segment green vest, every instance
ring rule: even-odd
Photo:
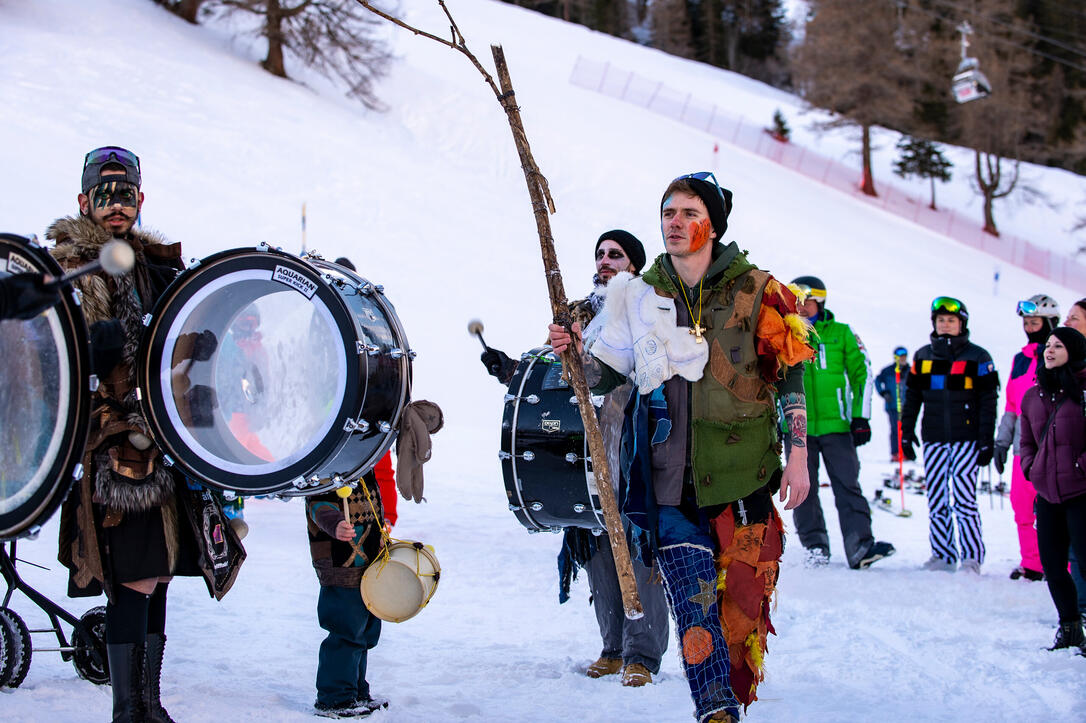
[[[722,279],[706,294],[702,323],[705,341],[709,346],[709,360],[701,378],[691,384],[691,457],[697,501],[701,507],[731,502],[746,496],[765,485],[781,467],[774,388],[763,379],[758,365],[756,331],[763,293],[771,275],[758,269],[740,252],[724,270]],[[672,298],[679,292],[665,273],[652,274],[650,269],[644,280]]]

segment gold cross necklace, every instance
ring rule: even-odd
[[[698,293],[698,314],[695,321],[692,306],[686,293],[686,285],[679,276],[678,278],[679,284],[682,294],[690,315],[692,325],[688,333],[695,336],[696,344],[704,343],[704,339],[703,334],[706,328],[701,326],[702,310],[702,293],[704,278],[699,282]]]

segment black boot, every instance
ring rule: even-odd
[[[1054,643],[1055,644],[1047,650],[1054,650],[1075,647],[1086,652],[1086,636],[1084,633],[1081,619],[1077,619],[1067,623],[1061,623],[1057,632]]]
[[[148,633],[146,644],[146,684],[144,688],[147,719],[150,723],[176,723],[169,715],[162,705],[160,699],[160,681],[166,636],[161,633]]]
[[[144,691],[145,648],[141,643],[107,644],[107,653],[111,683],[113,692],[113,723],[141,723],[145,720]]]

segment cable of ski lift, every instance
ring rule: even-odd
[[[955,10],[959,13],[983,20],[988,23],[1005,27],[1014,32],[1054,46],[1061,49],[1086,58],[1086,50],[1067,44],[1053,38],[1036,33],[1013,23],[980,13],[970,11],[961,5],[947,0],[931,0],[934,4]],[[1085,41],[1086,38],[1079,38]],[[1070,36],[1078,38],[1080,36]]]

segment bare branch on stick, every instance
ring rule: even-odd
[[[367,0],[356,0],[361,6],[400,27],[451,48],[465,55],[485,79],[506,115],[519,156],[530,196],[539,238],[554,322],[568,329],[572,324],[556,254],[548,215],[556,212],[548,183],[535,161],[523,125],[502,49],[499,45],[491,47],[499,80],[498,84],[468,48],[466,41],[443,0],[436,0],[450,22],[451,41],[416,28],[376,8]],[[560,356],[577,399],[579,410],[584,424],[602,509],[616,565],[626,617],[635,619],[643,616],[624,530],[615,498],[608,458],[580,356],[572,343]]]

